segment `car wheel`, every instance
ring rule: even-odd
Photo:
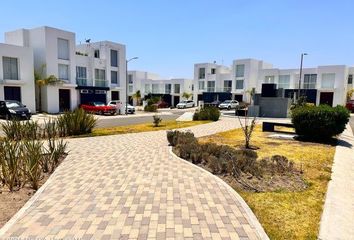
[[[104,115],[104,112],[103,111],[99,111],[98,114],[100,115]]]
[[[231,110],[231,106],[228,106],[227,109],[230,110]]]

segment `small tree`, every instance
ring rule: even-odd
[[[162,118],[157,115],[154,115],[153,118],[153,126],[155,127],[159,127],[160,124],[162,120]]]
[[[42,87],[45,86],[50,85],[54,85],[60,83],[62,83],[63,82],[53,75],[46,77],[45,71],[46,65],[44,64],[39,68],[41,69],[34,70],[34,77],[36,86],[38,86],[38,99],[39,97],[38,104],[38,111],[41,112],[42,110]]]
[[[184,99],[189,100],[192,96],[194,94],[190,93],[184,92],[182,96],[182,98],[186,98]]]
[[[245,140],[245,147],[246,149],[250,149],[250,143],[252,135],[253,132],[256,124],[256,117],[253,117],[251,122],[249,122],[250,120],[246,112],[244,119],[244,124],[241,120],[240,116],[238,116],[238,117],[240,124],[241,127],[244,134]]]
[[[132,98],[136,100],[138,107],[140,104],[141,98],[141,94],[140,90],[138,90],[133,94]]]

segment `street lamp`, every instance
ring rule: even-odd
[[[309,54],[305,53],[302,53],[301,56],[300,71],[299,83],[298,90],[298,100],[300,96],[301,82],[302,75],[303,61],[303,57]]]
[[[135,57],[131,58],[127,60],[126,61],[126,97],[125,112],[126,116],[128,113],[128,83],[129,85],[128,80],[128,62],[129,62],[133,60],[138,59],[138,57]]]

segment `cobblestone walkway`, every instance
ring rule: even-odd
[[[268,239],[251,211],[239,196],[219,180],[198,168],[187,163],[170,154],[165,131],[77,139],[69,140],[70,154],[41,189],[9,223],[0,232],[0,238],[16,237],[27,238],[49,238],[116,239]],[[198,136],[208,135],[238,127],[238,120],[225,118],[217,122],[188,128]]]

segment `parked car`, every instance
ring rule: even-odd
[[[354,100],[351,100],[346,103],[346,107],[349,111],[354,112]]]
[[[231,109],[235,109],[238,105],[239,107],[239,102],[236,100],[226,100],[220,104],[219,103],[219,107],[218,105],[219,109],[226,109],[230,110]]]
[[[182,101],[175,106],[180,109],[183,108],[187,108],[194,107],[195,105],[194,101],[192,100],[184,100]]]
[[[130,114],[134,114],[135,112],[135,107],[129,104],[127,104],[127,113]],[[124,112],[125,114],[126,105],[124,105]]]
[[[170,105],[166,102],[162,100],[161,100],[156,103],[154,104],[157,105],[157,108],[168,108],[169,106]]]
[[[30,109],[27,108],[25,104],[24,106],[21,102],[13,100],[6,100],[4,101],[0,101],[0,116],[8,120],[11,119],[25,119],[29,120],[31,117],[31,113]]]
[[[216,100],[210,103],[207,103],[204,105],[209,106],[218,107],[221,103],[219,100]]]
[[[110,101],[107,105],[107,106],[111,106],[116,108],[116,113],[121,114],[121,110],[122,102],[118,100],[113,100],[115,101]]]
[[[116,107],[110,106],[105,105],[103,102],[90,102],[86,104],[81,104],[80,107],[81,108],[88,112],[89,112],[102,115],[107,114],[113,115],[116,114]]]

